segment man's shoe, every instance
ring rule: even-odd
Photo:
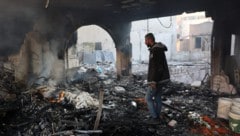
[[[151,118],[145,122],[148,124],[155,125],[160,124],[160,122],[159,118]]]

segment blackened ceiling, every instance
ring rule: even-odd
[[[36,2],[29,0],[24,0],[23,5],[27,5],[31,7],[40,8],[47,8],[55,10],[62,11],[72,11],[76,13],[89,16],[92,18],[103,19],[103,20],[107,19],[109,21],[119,19],[130,20],[147,19],[145,18],[165,16],[180,14],[184,12],[207,11],[211,12],[218,11],[223,11],[227,12],[233,9],[238,9],[239,5],[236,0],[44,0]]]
[[[124,22],[137,20],[150,18],[155,17],[167,16],[180,14],[184,12],[207,11],[207,14],[215,18],[219,16],[230,18],[234,21],[240,15],[238,2],[235,0],[0,0],[0,55],[11,53],[16,49],[15,46],[20,46],[23,42],[26,33],[32,30],[34,24],[39,17],[48,15],[54,17],[55,13],[56,14],[61,17],[61,15],[75,20],[75,23],[82,21],[81,24],[106,23]]]
[[[111,22],[117,19],[132,20],[144,19],[152,17],[156,17],[173,15],[180,14],[184,12],[207,11],[213,12],[214,11],[221,11],[226,12],[233,9],[238,9],[239,5],[236,0],[20,0],[22,1],[16,0],[2,0],[0,3],[0,17],[11,17],[7,15],[11,15],[13,17],[19,14],[21,17],[24,13],[25,16],[31,16],[35,15],[40,14],[40,11],[51,11],[53,10],[57,12],[73,12],[76,14],[80,14],[83,16],[89,16],[89,18],[101,19],[106,19]]]

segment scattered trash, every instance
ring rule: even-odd
[[[76,109],[87,108],[93,108],[98,106],[99,104],[98,100],[95,99],[91,97],[89,93],[85,92],[81,92],[78,94],[74,94],[70,92],[65,92],[65,97],[67,101],[75,106]]]
[[[115,92],[120,93],[125,93],[126,90],[122,87],[118,86],[115,87]]]
[[[200,87],[202,83],[200,82],[202,81],[195,81],[190,85],[193,87]]]
[[[171,120],[168,124],[169,126],[174,127],[176,126],[177,122],[176,120]]]

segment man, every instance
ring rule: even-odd
[[[155,38],[153,34],[149,33],[145,35],[145,43],[148,47],[150,52],[149,60],[148,75],[148,87],[146,97],[147,104],[151,117],[151,118],[148,123],[155,124],[159,123],[159,119],[162,105],[161,94],[162,86],[168,82],[170,81],[170,77],[166,58],[165,53],[166,50],[167,52],[167,48],[164,44],[155,42]]]

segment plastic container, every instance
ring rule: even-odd
[[[231,112],[235,113],[240,115],[240,108],[234,105],[232,105],[231,108]]]
[[[240,133],[240,114],[233,113],[231,110],[229,113],[229,125],[232,131],[238,133]]]
[[[231,100],[233,101],[232,102],[233,106],[236,106],[240,108],[240,98],[235,98]]]
[[[218,102],[217,117],[225,119],[228,119],[229,118],[229,114],[230,108],[232,104],[232,99],[228,98],[221,97],[223,98],[219,98],[218,101]]]

